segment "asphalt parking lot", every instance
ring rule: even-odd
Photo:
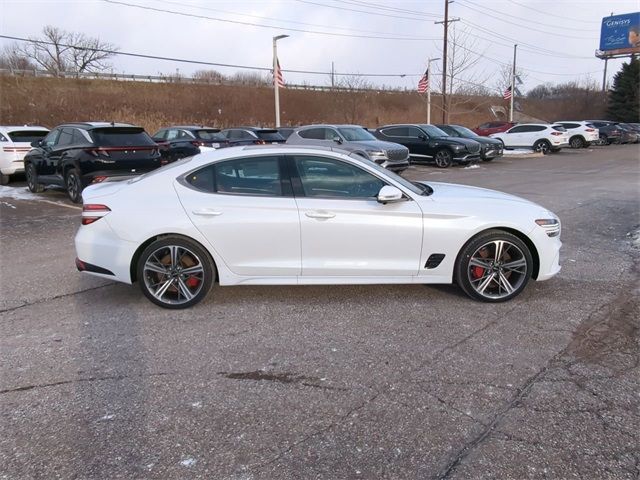
[[[639,147],[625,145],[570,151],[538,158],[505,158],[476,167],[441,170],[428,166],[412,167],[404,176],[496,188],[538,202],[558,214],[563,222],[562,272],[549,282],[531,283],[522,295],[507,304],[488,305],[471,301],[453,286],[326,286],[217,288],[207,300],[187,311],[168,311],[153,306],[136,288],[78,274],[74,265],[73,237],[79,224],[79,210],[58,190],[36,196],[25,193],[22,182],[1,190],[0,407],[0,478],[158,478],[271,479],[398,478],[627,479],[640,478],[639,248]]]

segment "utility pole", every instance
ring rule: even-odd
[[[514,99],[515,95],[515,89],[516,67],[516,60],[517,44],[515,44],[514,47],[513,66],[511,78],[511,95],[510,100],[509,121],[513,122]]]
[[[335,76],[334,63],[332,60],[331,65],[331,85],[333,89],[335,86]]]
[[[451,22],[459,21],[459,18],[449,20],[448,15],[448,9],[449,3],[453,3],[453,0],[445,0],[445,4],[444,21],[433,22],[436,24],[443,24],[444,28],[443,53],[442,82],[442,120],[444,124],[448,123],[447,93],[446,89],[447,69],[448,24]]]

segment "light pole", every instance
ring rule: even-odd
[[[428,79],[429,83],[427,90],[427,124],[431,124],[431,80],[430,78]],[[431,75],[431,70],[430,63],[436,61],[441,59],[437,58],[433,59],[429,58],[428,61],[427,71],[429,72],[429,78]]]
[[[278,68],[277,45],[277,41],[281,39],[289,37],[289,35],[279,35],[274,37],[273,38],[273,80],[274,84],[275,106],[275,127],[278,128],[280,127],[280,116],[279,93],[279,87],[277,77],[279,68]]]

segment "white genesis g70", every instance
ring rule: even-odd
[[[430,284],[455,283],[472,298],[489,302],[507,301],[520,293],[531,278],[545,281],[559,272],[560,220],[551,211],[524,199],[487,189],[435,182],[411,182],[363,158],[327,148],[296,146],[250,146],[223,149],[184,159],[128,181],[104,183],[84,189],[82,223],[75,238],[78,270],[130,284],[137,281],[143,293],[155,304],[168,308],[186,308],[203,300],[217,280],[219,285],[388,284]]]

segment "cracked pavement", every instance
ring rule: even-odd
[[[215,288],[208,300],[186,312],[157,309],[136,288],[78,274],[74,266],[73,237],[79,223],[79,211],[55,204],[64,201],[62,192],[45,192],[47,203],[5,197],[0,205],[0,262],[0,479],[45,478],[176,478],[257,479],[412,478],[428,479],[529,478],[640,479],[639,251],[628,234],[640,228],[638,146],[610,146],[527,159],[504,158],[473,169],[412,167],[405,176],[495,188],[531,199],[558,213],[563,222],[562,272],[549,282],[531,283],[521,296],[506,304],[482,304],[471,301],[453,286],[327,286]]]

